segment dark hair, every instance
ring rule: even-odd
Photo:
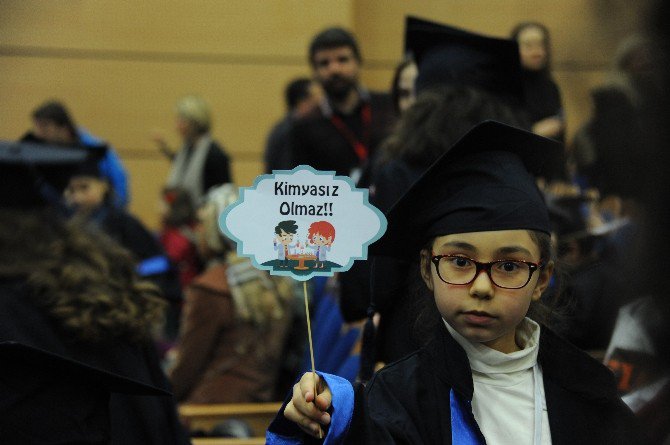
[[[135,270],[135,265],[130,253],[101,232],[95,232],[76,217],[68,223],[49,209],[38,208],[29,210],[0,209],[0,242],[4,247],[0,251],[0,278],[7,278],[27,283],[32,302],[46,314],[66,337],[82,343],[97,344],[114,341],[118,339],[141,342],[148,340],[156,326],[162,320],[165,304],[157,287],[151,283],[140,279]]]
[[[194,223],[197,219],[196,213],[196,209],[191,196],[185,189],[177,187],[168,187],[163,190],[163,195],[164,199],[170,208],[162,221],[166,226],[176,228]]]
[[[65,106],[60,102],[53,100],[44,103],[32,111],[32,115],[33,119],[50,121],[61,127],[67,127],[73,138],[76,138],[77,134],[76,126],[74,121]]]
[[[298,226],[294,220],[285,220],[287,221],[282,221],[278,223],[278,224],[275,228],[275,233],[279,235],[279,233],[280,235],[282,230],[286,233],[290,234],[294,234],[297,233],[298,227]]]
[[[285,98],[288,109],[291,111],[297,106],[299,102],[309,97],[310,93],[310,86],[312,82],[309,78],[297,78],[290,82],[287,86],[285,90]]]
[[[382,148],[382,162],[394,159],[400,159],[413,166],[429,166],[443,154],[475,125],[485,120],[491,119],[517,127],[528,129],[530,126],[523,112],[512,108],[491,94],[476,88],[464,86],[449,85],[426,90],[419,95],[416,102],[403,114],[391,136],[388,137]]]
[[[542,71],[548,73],[551,68],[551,45],[550,34],[548,28],[544,25],[538,22],[530,21],[518,23],[512,30],[510,36],[512,39],[518,42],[518,39],[521,32],[528,28],[537,28],[543,33],[544,37],[544,42],[546,54],[546,61],[545,66]]]
[[[316,53],[321,50],[328,49],[332,49],[342,47],[347,47],[351,48],[356,59],[360,62],[361,58],[358,44],[352,33],[340,27],[332,27],[324,30],[317,34],[312,40],[309,47],[309,61],[312,66],[314,66],[314,58]]]
[[[393,107],[395,112],[398,117],[401,113],[399,106],[400,95],[399,86],[398,84],[402,73],[408,66],[414,64],[414,60],[411,56],[407,56],[399,63],[395,69],[392,81],[391,90],[391,98]]]
[[[416,314],[412,332],[413,340],[419,344],[424,344],[432,338],[441,323],[441,318],[434,297],[421,277],[420,269],[422,265],[417,260],[412,264],[408,278],[407,285],[413,301],[411,313]],[[527,316],[540,324],[551,327],[560,315],[559,307],[561,294],[560,290],[554,289],[550,292],[546,291],[540,300],[531,302]],[[540,251],[540,257],[543,264],[553,261],[556,266],[556,261],[550,235],[539,231],[528,230],[529,235]],[[430,239],[425,245],[424,250],[430,251],[434,240]],[[431,263],[429,262],[424,266],[431,267]]]

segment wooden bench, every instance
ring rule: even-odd
[[[256,437],[252,438],[191,438],[192,445],[264,445],[266,442],[264,437]]]
[[[196,405],[180,405],[179,414],[182,421],[191,432],[197,430],[210,431],[214,426],[227,419],[239,419],[245,421],[250,427],[253,433],[254,439],[235,439],[239,442],[230,441],[233,439],[213,438],[193,438],[193,444],[205,445],[224,444],[249,444],[264,443],[265,431],[281,407],[282,402],[274,402],[270,403],[228,404]],[[227,439],[229,442],[220,442]]]

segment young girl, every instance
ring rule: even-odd
[[[324,430],[327,443],[433,444],[454,443],[522,444],[633,443],[640,440],[632,415],[618,397],[610,371],[527,316],[540,315],[539,301],[550,280],[553,269],[547,210],[532,174],[542,173],[542,161],[561,149],[551,141],[492,121],[478,125],[435,163],[389,211],[387,234],[373,247],[374,254],[416,259],[424,293],[432,294],[430,307],[435,323],[432,338],[422,349],[380,370],[366,387],[353,388],[333,375],[317,376],[318,396],[314,394],[315,383],[311,373],[305,374],[295,386],[292,397],[268,430],[268,441],[300,439],[299,428],[308,434],[307,442]]]

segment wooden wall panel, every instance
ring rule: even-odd
[[[304,62],[307,39],[322,27],[338,23],[349,27],[351,20],[351,0],[271,0],[255,1],[233,0],[200,0],[192,1],[170,0],[145,0],[140,2],[127,0],[1,0],[0,43],[8,45],[106,50],[141,51],[165,53],[230,54],[245,56],[290,56]]]
[[[542,22],[549,28],[552,38],[554,74],[564,97],[564,104],[567,115],[569,137],[588,118],[590,110],[589,88],[601,82],[608,70],[618,44],[626,36],[640,29],[647,10],[647,2],[626,2],[622,0],[566,0],[559,2],[548,0],[448,0],[426,0],[419,2],[409,2],[401,0],[391,0],[383,2],[361,1],[354,3],[354,16],[355,28],[362,42],[364,57],[369,68],[364,77],[376,88],[388,88],[394,65],[402,58],[404,18],[408,14],[453,25],[492,36],[507,37],[514,25],[522,21],[530,20]]]
[[[201,93],[212,105],[214,124],[213,132],[233,156],[233,174],[240,185],[249,185],[262,168],[261,154],[267,132],[284,111],[282,95],[284,84],[294,76],[310,74],[305,55],[309,40],[319,29],[336,24],[351,28],[358,35],[364,58],[363,82],[372,89],[388,90],[394,66],[401,57],[404,16],[409,13],[493,35],[505,36],[514,23],[528,18],[545,22],[553,33],[555,77],[562,88],[570,133],[587,118],[590,107],[588,90],[602,80],[619,39],[638,26],[645,3],[620,0],[441,0],[267,0],[133,1],[89,0],[0,0],[0,139],[15,139],[30,126],[29,112],[48,97],[64,99],[80,124],[114,144],[131,174],[132,211],[152,227],[157,227],[156,201],[169,167],[150,142],[150,134],[160,130],[173,145],[179,144],[174,129],[174,104],[182,94]]]
[[[202,95],[212,106],[214,136],[223,143],[233,158],[233,176],[240,185],[249,185],[262,170],[262,153],[267,133],[284,112],[283,88],[291,78],[310,74],[305,50],[313,34],[329,25],[351,26],[351,0],[339,0],[335,2],[302,0],[249,2],[240,0],[184,2],[178,1],[79,1],[0,0],[0,120],[0,139],[14,139],[30,128],[30,111],[48,98],[61,98],[71,110],[78,123],[115,146],[130,173],[132,198],[130,210],[153,228],[157,227],[156,203],[169,167],[150,140],[152,134],[160,131],[173,146],[180,144],[174,129],[174,105],[181,96],[194,93]]]
[[[527,20],[539,21],[548,26],[552,35],[554,50],[554,60],[557,65],[578,63],[590,66],[608,64],[619,41],[628,34],[640,29],[648,6],[646,1],[634,2],[595,0],[566,0],[559,2],[548,0],[429,0],[411,2],[400,0],[382,1],[359,1],[354,4],[355,28],[362,42],[365,57],[373,63],[395,61],[402,56],[404,16],[412,15],[453,25],[492,36],[507,37],[515,24]]]

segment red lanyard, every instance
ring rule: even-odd
[[[359,140],[351,129],[346,124],[341,117],[333,113],[330,120],[339,132],[353,148],[357,156],[362,163],[368,159],[369,151],[370,134],[372,115],[371,108],[369,103],[362,104],[361,114],[363,141]]]

